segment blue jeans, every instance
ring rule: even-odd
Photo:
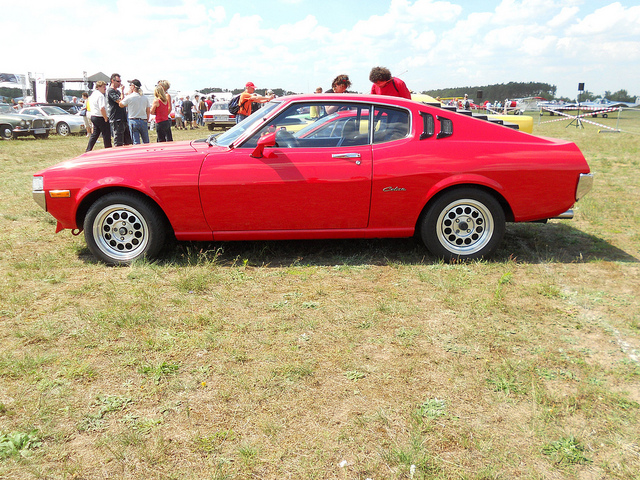
[[[241,122],[248,117],[246,115],[236,114],[236,124]]]
[[[148,144],[149,142],[148,125],[145,119],[134,118],[129,120],[130,127],[133,144],[141,144],[140,140],[142,137],[142,143]]]

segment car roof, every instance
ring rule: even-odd
[[[333,101],[348,102],[371,103],[393,105],[409,107],[420,103],[415,101],[399,97],[382,95],[360,94],[348,94],[326,93],[324,94],[306,94],[277,97],[278,101],[297,101],[322,102]]]

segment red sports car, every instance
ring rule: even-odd
[[[525,222],[556,218],[572,218],[571,206],[592,187],[592,179],[587,163],[575,143],[533,136],[477,115],[464,115],[447,109],[393,97],[345,94],[288,96],[272,100],[246,120],[222,134],[195,141],[119,147],[91,152],[36,173],[33,179],[34,200],[58,220],[57,229],[84,230],[87,245],[96,257],[109,264],[129,263],[141,257],[155,257],[171,233],[179,240],[205,241],[401,237],[419,235],[432,254],[445,259],[471,259],[489,256],[497,248],[505,231],[505,222]]]

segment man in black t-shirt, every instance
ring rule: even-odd
[[[182,105],[183,115],[185,126],[185,130],[188,124],[190,130],[194,128],[193,122],[193,111],[192,113],[193,106],[193,102],[191,101],[188,95]]]
[[[133,144],[129,128],[126,107],[120,107],[119,102],[124,99],[124,88],[121,84],[121,78],[119,74],[115,73],[110,76],[111,85],[106,94],[107,98],[107,107],[112,132],[114,132],[114,146],[130,145]]]

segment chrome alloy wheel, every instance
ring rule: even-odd
[[[125,261],[134,259],[144,252],[149,240],[149,228],[144,218],[139,211],[129,205],[121,204],[113,204],[104,208],[97,214],[93,223],[93,234],[97,247],[106,255],[117,261]]]
[[[494,219],[490,210],[481,202],[468,198],[461,198],[450,203],[443,209],[437,219],[436,226],[436,232],[439,242],[454,255],[472,255],[483,249],[491,240],[494,235]]]

